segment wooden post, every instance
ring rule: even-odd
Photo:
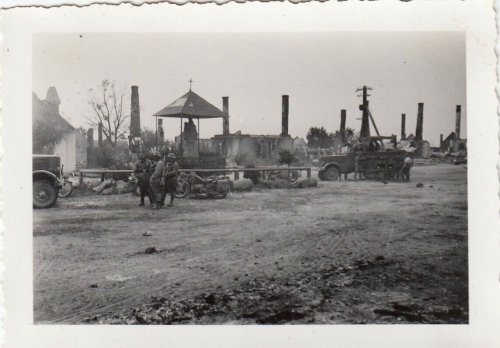
[[[157,149],[158,152],[158,116],[156,116],[155,121],[156,126],[155,135],[155,145]]]
[[[310,178],[311,176],[311,168],[308,168],[307,171],[307,178]]]
[[[222,131],[223,137],[223,141],[221,154],[225,157],[227,154],[227,137],[229,134],[229,100],[228,102],[229,97],[223,97],[223,111],[224,115],[223,120],[223,133]]]
[[[238,180],[239,180],[239,171],[236,170],[234,174],[235,181]]]
[[[83,185],[84,177],[84,173],[82,172],[80,172],[80,174],[79,183],[81,188],[81,185]]]
[[[368,97],[367,86],[363,86],[362,90],[363,92],[362,96],[363,100],[362,105],[360,105],[360,109],[362,112],[362,123],[361,127],[360,136],[361,138],[370,136],[369,116],[368,111],[369,103],[367,97]]]
[[[179,153],[182,158],[183,155],[183,142],[182,135],[183,131],[182,126],[183,119],[181,116],[180,123],[180,146]]]

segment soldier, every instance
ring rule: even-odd
[[[164,174],[165,180],[165,187],[166,191],[170,194],[170,203],[167,204],[167,206],[173,206],[175,195],[177,183],[177,179],[179,171],[179,166],[173,153],[169,153],[167,157],[167,162],[165,168]],[[166,193],[163,198],[163,203],[166,195]]]
[[[354,180],[360,180],[361,178],[361,154],[356,154],[354,161]]]
[[[407,155],[404,160],[402,170],[403,181],[410,181],[410,170],[413,164],[413,159],[408,155]]]
[[[151,205],[153,205],[153,200],[150,188],[150,171],[152,166],[151,161],[147,159],[144,153],[139,153],[139,159],[135,165],[134,174],[138,180],[138,185],[140,192],[140,202],[139,206],[144,206],[145,195],[147,194]]]
[[[395,155],[393,161],[392,171],[391,175],[393,180],[399,181],[401,178],[402,171],[404,160],[403,156],[401,155]]]
[[[155,206],[152,208],[157,209],[161,208],[162,191],[163,181],[163,177],[164,165],[160,155],[158,153],[154,153],[154,159],[156,160],[156,164],[152,176],[151,174],[150,184],[152,192],[154,196]]]

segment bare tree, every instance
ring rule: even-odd
[[[117,88],[114,82],[107,80],[103,80],[97,90],[89,89],[90,98],[88,102],[92,111],[92,116],[87,117],[88,122],[93,126],[97,128],[100,122],[102,125],[103,133],[105,138],[111,145],[116,146],[119,139],[126,139],[125,134],[128,128],[128,123],[129,115],[124,112],[131,108],[127,106],[128,100],[126,96],[125,88]]]

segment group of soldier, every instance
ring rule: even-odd
[[[150,203],[151,209],[159,209],[164,206],[167,193],[170,195],[170,201],[167,205],[168,207],[173,206],[179,170],[179,166],[176,160],[175,154],[169,153],[164,160],[160,154],[154,152],[149,160],[144,153],[139,153],[139,158],[135,166],[134,174],[138,180],[138,185],[140,192],[140,206],[144,206],[145,197],[148,196]]]
[[[413,158],[409,155],[404,156],[395,156],[392,161],[388,161],[386,164],[389,177],[384,177],[383,180],[387,179],[399,181],[399,180],[406,181],[410,181],[410,171],[413,164]],[[356,154],[354,161],[354,179],[364,179],[366,170],[365,165],[366,158],[361,154]]]

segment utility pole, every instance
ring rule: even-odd
[[[362,97],[363,101],[361,105],[359,105],[359,108],[362,112],[362,122],[360,134],[360,138],[367,137],[371,136],[370,135],[369,117],[369,105],[368,96],[372,96],[367,92],[373,90],[371,87],[364,86],[361,88],[357,88],[356,91],[358,93],[362,91],[362,95],[358,95],[358,97]]]

